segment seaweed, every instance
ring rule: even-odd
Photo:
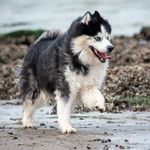
[[[8,33],[0,35],[0,39],[16,38],[18,38],[24,36],[35,36],[33,37],[37,38],[46,30],[40,29],[36,30],[20,30]]]

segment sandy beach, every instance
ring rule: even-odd
[[[85,150],[89,149],[96,150],[103,150],[126,149],[139,150],[143,149],[147,150],[150,149],[150,138],[149,140],[150,132],[150,112],[132,112],[128,111],[117,113],[100,113],[96,112],[73,114],[72,117],[72,122],[73,126],[77,128],[77,133],[64,135],[59,132],[58,128],[57,119],[57,115],[51,115],[51,107],[44,107],[39,110],[35,115],[34,119],[35,129],[23,129],[21,123],[21,117],[22,107],[19,105],[10,104],[15,101],[1,101],[0,106],[0,150],[52,150],[70,150],[74,149]]]

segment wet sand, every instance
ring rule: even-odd
[[[129,112],[129,111],[118,113],[104,113],[92,112],[88,113],[76,114],[72,115],[72,122],[73,126],[77,128],[77,134],[72,134],[64,135],[59,133],[56,115],[51,115],[51,108],[47,107],[41,108],[35,115],[34,119],[35,129],[23,129],[21,125],[21,116],[22,108],[20,105],[16,105],[8,104],[7,101],[1,101],[0,104],[0,150],[62,150],[70,150],[74,149],[85,150],[89,149],[96,150],[107,149],[111,150],[118,149],[132,149],[139,150],[143,149],[147,150],[150,149],[150,112]]]

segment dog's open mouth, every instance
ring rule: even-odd
[[[107,53],[101,52],[96,49],[92,46],[89,46],[89,47],[93,52],[96,57],[103,63],[105,63],[106,59],[107,59],[111,60],[111,56]]]

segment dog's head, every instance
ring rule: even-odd
[[[69,33],[71,33],[73,37],[72,40],[72,48],[74,53],[77,54],[78,52],[80,60],[82,61],[86,63],[87,63],[90,61],[98,61],[103,63],[106,62],[107,59],[111,59],[110,53],[111,53],[114,48],[110,41],[111,27],[107,20],[103,19],[100,14],[96,11],[92,14],[90,12],[86,12],[84,15],[73,22],[70,28]]]

